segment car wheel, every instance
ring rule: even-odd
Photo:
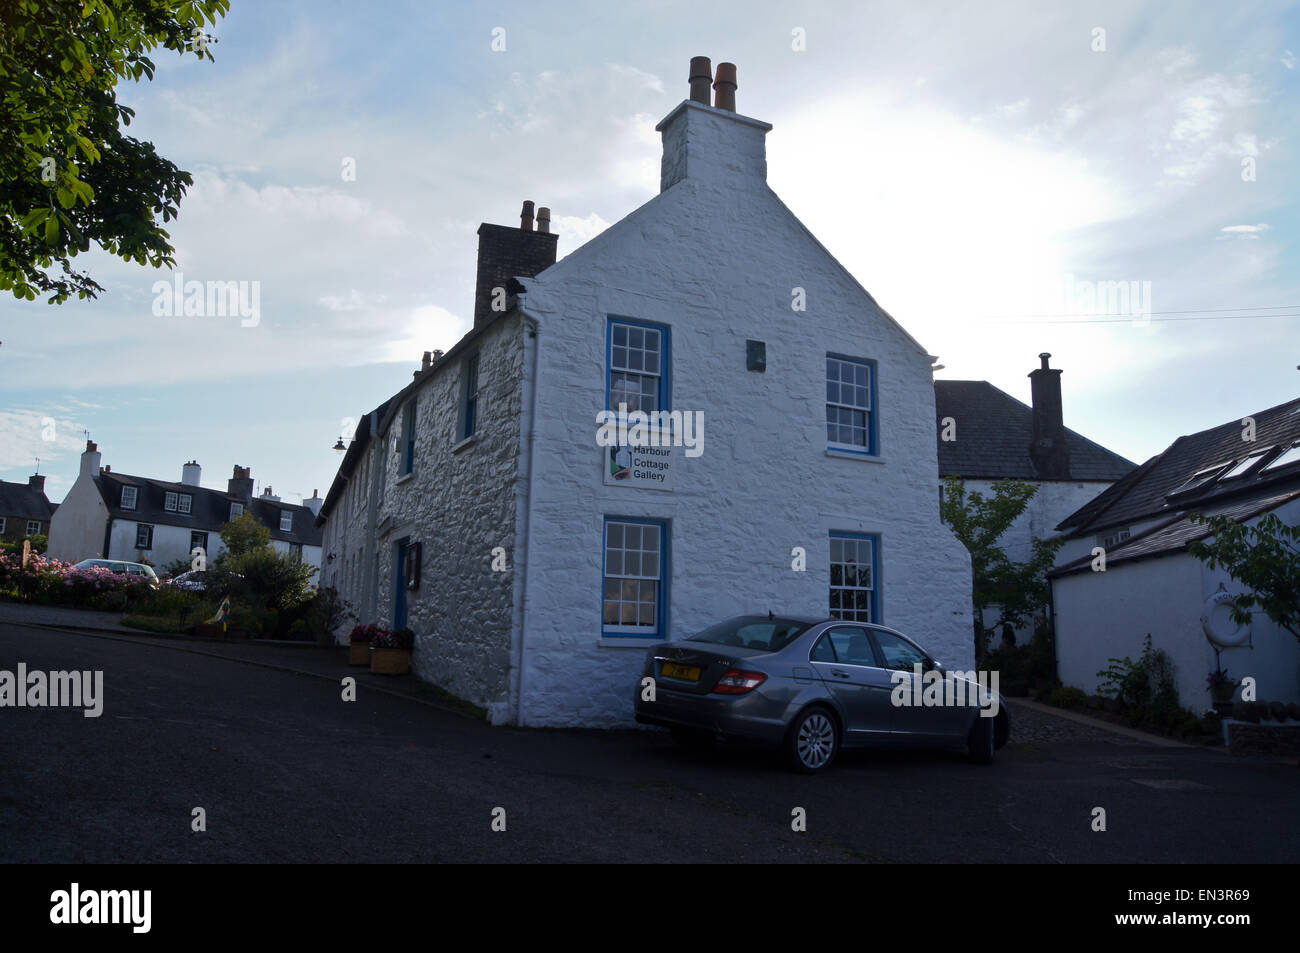
[[[970,761],[977,764],[990,764],[994,761],[995,743],[994,718],[988,718],[977,715],[968,740],[968,751]]]
[[[680,727],[669,729],[674,742],[680,746],[689,750],[708,750],[714,746],[714,737],[709,733],[695,729]]]
[[[789,763],[796,770],[803,773],[818,773],[827,769],[835,759],[839,746],[839,729],[833,716],[825,708],[814,707],[804,711],[796,718],[787,735],[786,752]]]

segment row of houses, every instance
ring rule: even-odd
[[[273,549],[319,568],[321,559],[321,531],[314,523],[324,501],[316,492],[301,505],[283,501],[268,487],[256,497],[250,468],[235,465],[225,492],[201,486],[202,469],[195,460],[183,464],[180,481],[169,481],[114,472],[110,466],[101,466],[102,456],[96,444],[88,440],[80,459],[79,475],[49,522],[48,554],[53,558],[73,562],[88,558],[113,558],[165,567],[182,560],[189,562],[195,550],[200,548],[208,559],[215,559],[226,550],[220,535],[221,526],[247,512],[268,528]]]
[[[914,635],[950,666],[973,664],[970,558],[939,519],[938,479],[954,474],[987,493],[998,478],[1032,481],[1039,492],[1002,542],[1012,559],[1027,559],[1033,536],[1068,535],[1061,566],[1053,576],[1062,678],[1091,690],[1110,656],[1137,655],[1147,630],[1179,659],[1185,703],[1195,705],[1218,658],[1198,626],[1172,626],[1154,603],[1146,615],[1128,610],[1115,589],[1143,590],[1138,565],[1158,557],[1147,531],[1165,532],[1209,497],[1176,497],[1171,508],[1146,513],[1133,496],[1155,469],[1161,485],[1186,482],[1210,451],[1184,449],[1139,466],[1064,426],[1060,375],[1045,353],[1031,373],[1029,405],[982,381],[934,381],[935,360],[804,227],[766,184],[765,141],[770,125],[734,112],[734,86],[710,104],[706,85],[692,83],[692,95],[656,126],[663,139],[660,194],[560,261],[548,210],[524,203],[519,227],[480,226],[473,328],[448,352],[427,352],[407,386],[365,414],[322,506],[323,580],[351,603],[358,620],[414,630],[416,674],[485,708],[494,724],[567,725],[625,723],[646,646],[739,613],[769,611],[882,622]],[[1277,665],[1269,697],[1294,698],[1295,640],[1260,632],[1271,648],[1248,663]],[[603,439],[602,425],[641,411],[651,416],[650,447]],[[1298,480],[1285,429],[1270,430],[1264,413],[1259,428],[1284,456],[1245,472]],[[1109,571],[1083,574],[1075,560],[1098,545],[1110,547]],[[1199,616],[1214,574],[1201,574],[1184,615]],[[1223,504],[1236,506],[1247,483],[1228,483]]]

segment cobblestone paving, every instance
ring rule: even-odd
[[[1076,722],[1066,718],[1015,704],[1014,699],[1008,701],[1012,722],[1011,744],[1043,745],[1064,742],[1106,742],[1118,744],[1133,744],[1134,740],[1123,735]]]

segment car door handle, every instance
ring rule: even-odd
[[[832,670],[831,674],[836,677],[849,679],[850,675],[843,671],[839,670]]]

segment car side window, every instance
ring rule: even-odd
[[[924,670],[928,659],[920,649],[905,640],[886,632],[875,630],[873,635],[880,650],[884,657],[886,669],[913,671],[915,665],[920,664]]]
[[[112,572],[124,574],[128,572],[127,567],[121,563],[114,563],[109,566]]]
[[[849,626],[841,626],[830,629],[826,635],[835,650],[836,660],[841,663],[866,666],[876,666],[877,662],[865,630]]]
[[[836,660],[835,652],[831,642],[829,634],[823,634],[814,647],[810,655],[810,660],[820,662],[834,663]]]

